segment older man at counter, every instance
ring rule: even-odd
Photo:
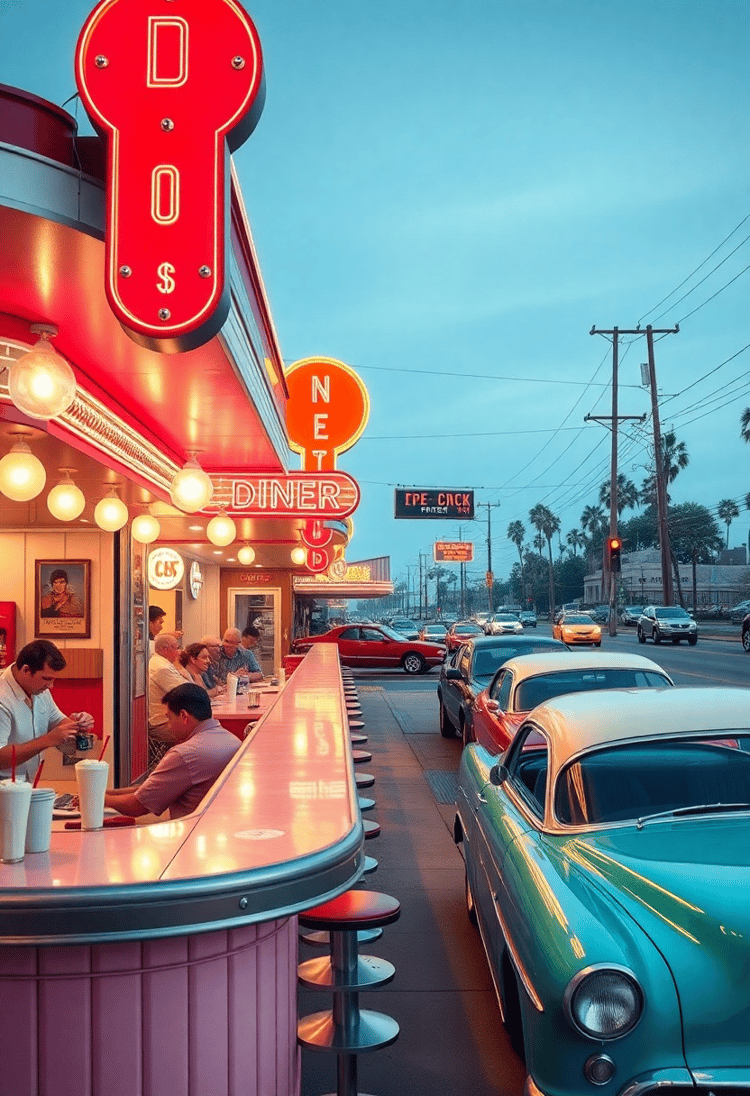
[[[181,818],[195,810],[226,765],[241,746],[240,741],[213,718],[210,699],[202,687],[193,683],[183,683],[170,691],[163,698],[170,733],[176,744],[168,751],[142,785],[106,792],[105,805],[131,817],[138,817],[147,813],[158,815],[169,808],[171,819]]]
[[[60,747],[78,733],[90,731],[93,726],[93,716],[84,712],[74,714],[68,717],[57,707],[50,692],[59,673],[65,668],[66,662],[60,650],[48,640],[35,640],[22,648],[13,664],[0,674],[0,779],[10,778],[15,750],[16,778],[33,781],[40,762],[40,754],[50,746]]]
[[[225,631],[221,649],[219,655],[218,676],[220,681],[226,682],[227,674],[232,673],[246,678],[251,682],[262,680],[263,674],[252,652],[241,646],[241,631],[237,628],[229,628]],[[251,669],[248,654],[252,659],[256,669]]]
[[[155,652],[149,661],[149,716],[148,720],[149,756],[149,763],[157,762],[174,742],[170,732],[164,698],[166,693],[177,686],[185,683],[186,677],[178,670],[177,661],[180,651],[179,640],[171,633],[161,632],[154,638]]]

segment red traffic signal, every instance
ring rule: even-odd
[[[620,537],[610,537],[607,541],[608,556],[611,571],[618,572],[621,570],[621,549],[622,543]]]

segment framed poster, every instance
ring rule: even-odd
[[[40,638],[72,637],[90,638],[90,560],[37,560],[35,575],[35,637]]]

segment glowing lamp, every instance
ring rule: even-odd
[[[112,532],[118,531],[127,523],[129,516],[128,509],[116,494],[113,487],[109,495],[100,501],[94,509],[94,519],[96,523],[102,530]]]
[[[304,548],[299,546],[292,549],[290,555],[291,562],[296,565],[302,565],[306,562],[307,554]]]
[[[213,495],[213,485],[209,476],[202,470],[195,457],[191,456],[183,467],[174,477],[170,489],[170,493],[173,503],[182,510],[188,513],[194,513],[203,509],[210,501]]]
[[[72,405],[76,394],[76,380],[72,369],[66,360],[56,353],[48,338],[57,334],[57,329],[51,326],[34,324],[30,331],[41,336],[32,349],[15,360],[10,366],[8,384],[10,397],[16,407],[31,418],[46,420],[59,416]]]
[[[213,518],[207,525],[206,532],[209,540],[217,546],[226,546],[232,543],[236,537],[236,527],[234,522],[226,513],[222,511]]]
[[[32,499],[39,495],[46,483],[46,472],[41,462],[35,457],[26,443],[19,440],[0,461],[0,491],[13,501],[24,502]]]
[[[84,494],[72,481],[70,469],[60,469],[63,473],[63,478],[49,493],[47,497],[47,507],[52,516],[61,521],[70,521],[76,519],[83,512],[86,502]]]
[[[238,550],[237,557],[239,562],[245,566],[251,565],[254,561],[256,557],[254,549],[250,545],[245,545]]]
[[[150,514],[144,514],[136,517],[133,521],[131,527],[131,532],[134,539],[140,543],[147,544],[154,542],[159,536],[161,530],[159,521]]]

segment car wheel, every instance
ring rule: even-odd
[[[639,624],[637,627],[637,639],[640,644],[645,644],[646,638],[644,632]]]
[[[741,638],[742,646],[746,653],[750,653],[750,628],[746,628],[748,629],[743,630]]]
[[[419,652],[412,651],[408,653],[403,660],[403,667],[406,673],[411,674],[417,674],[422,673],[425,667],[425,660]]]
[[[680,641],[680,637],[673,637],[672,640],[672,644],[675,645],[679,645]]]
[[[693,646],[697,644],[698,638],[697,636],[690,636],[692,637],[688,637],[688,641],[689,645],[693,645]]]
[[[468,745],[473,740],[472,737],[470,728],[467,724],[463,711],[462,710],[460,721],[460,733],[462,741],[464,747]]]
[[[601,646],[601,641],[600,641],[596,643],[595,642],[594,646],[600,648]]]
[[[445,710],[444,704],[440,700],[439,707],[439,724],[442,737],[447,738],[451,738],[455,737],[455,728],[449,719]]]
[[[661,635],[658,628],[654,627],[652,634],[653,643],[658,646],[661,642]]]
[[[468,875],[465,870],[465,898],[467,915],[471,924],[476,927],[478,923],[475,905],[468,878]]]

